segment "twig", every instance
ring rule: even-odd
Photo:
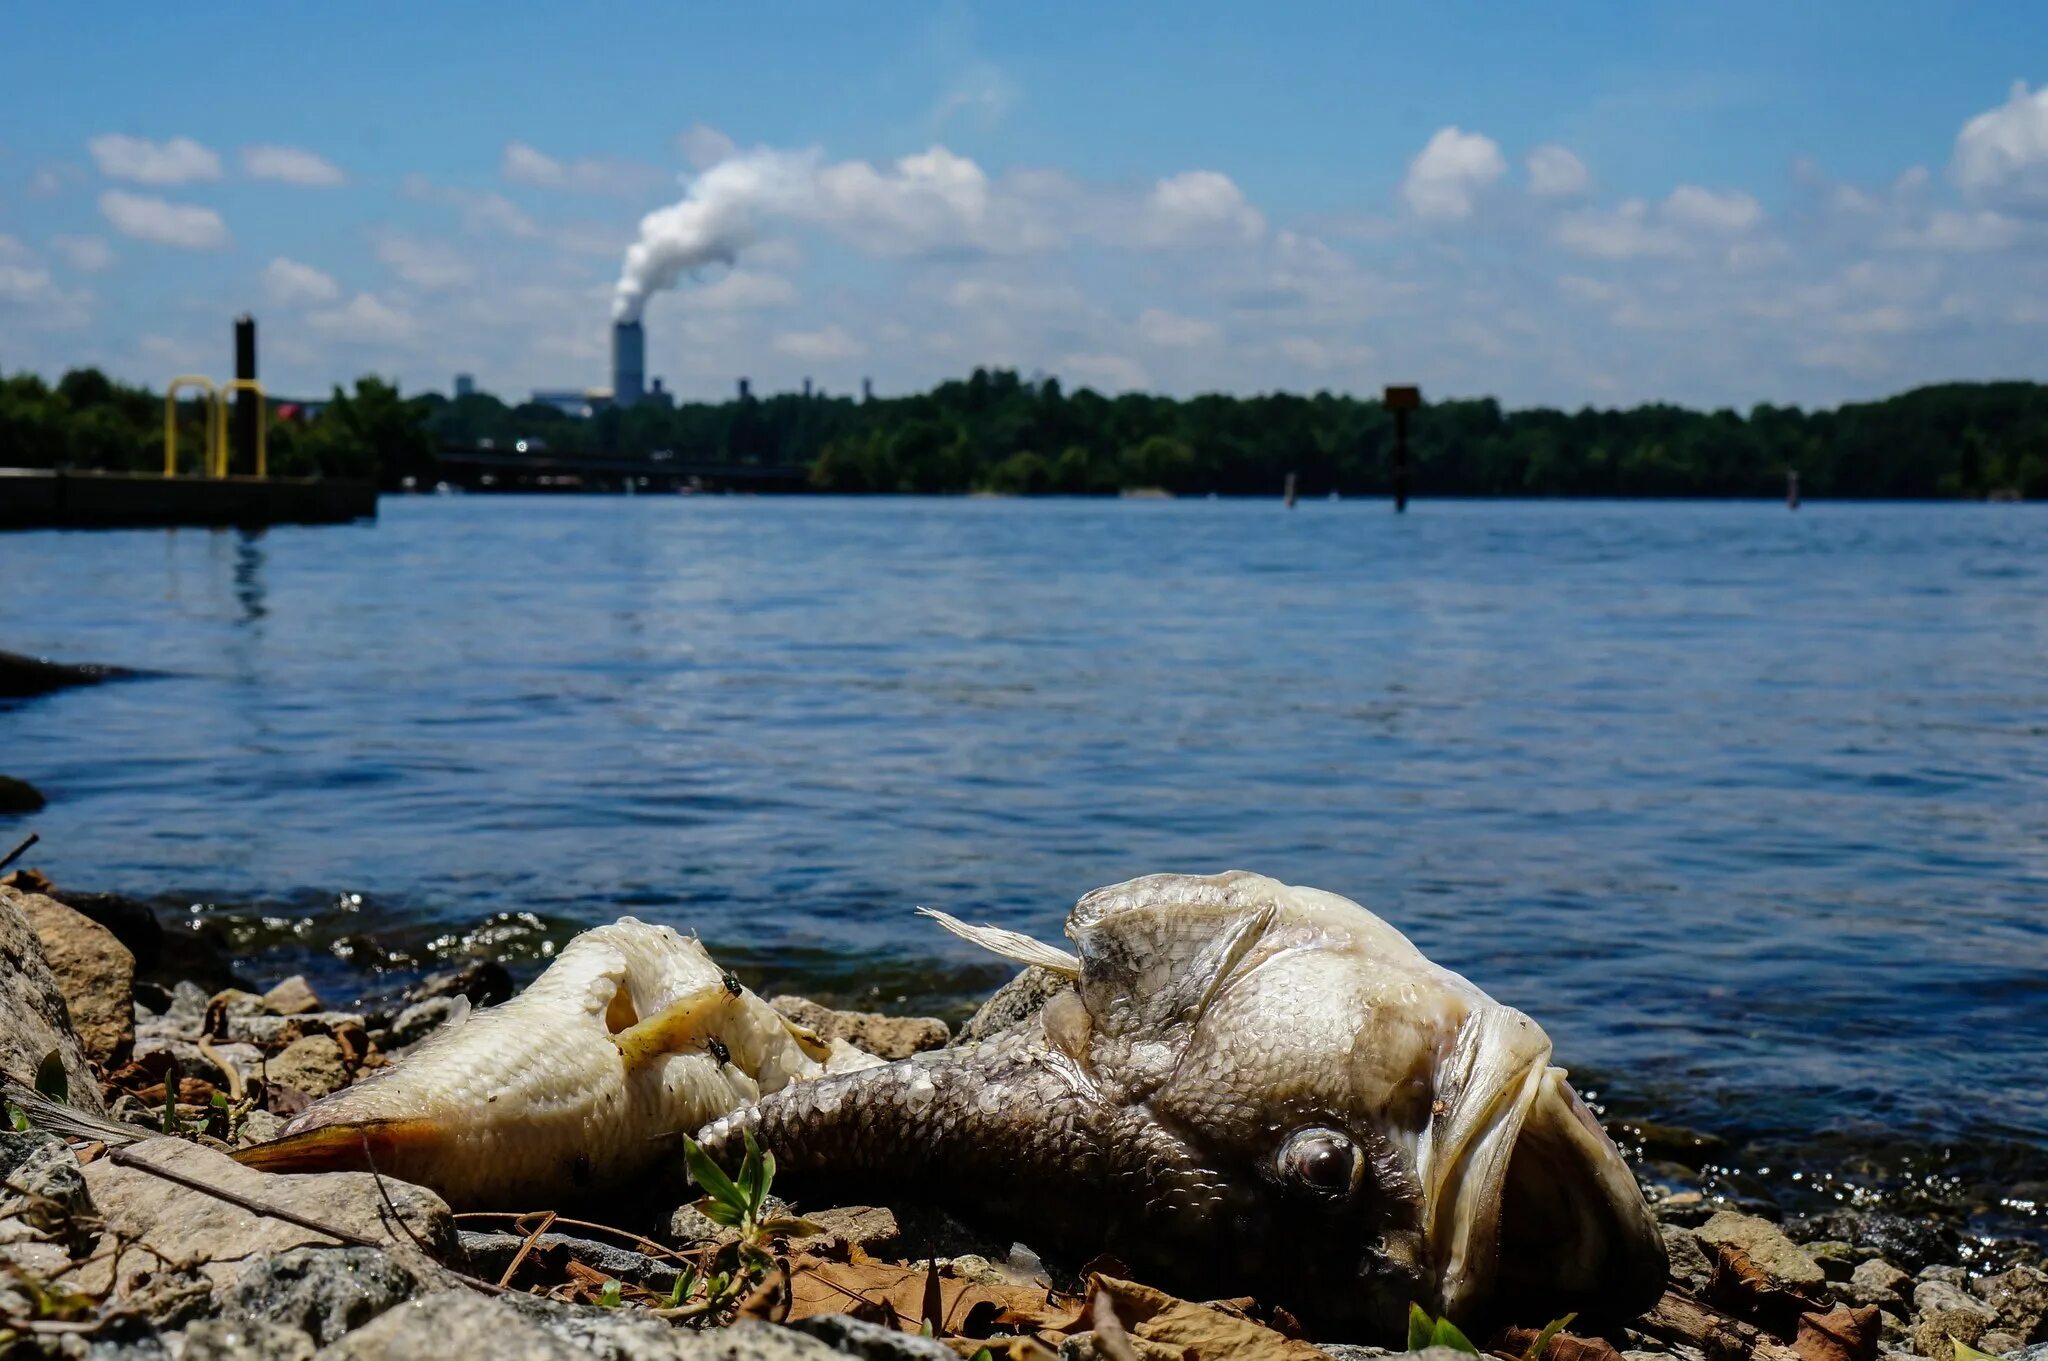
[[[394,1203],[375,1164],[366,1132],[359,1134],[363,1154],[374,1184],[380,1196],[382,1204],[417,1249],[431,1258],[432,1254],[420,1239]]]
[[[647,1255],[666,1257],[688,1265],[698,1265],[690,1253],[658,1243],[645,1235],[636,1234],[616,1226],[556,1215],[554,1224],[606,1233],[631,1244],[634,1251]],[[458,1221],[469,1219],[510,1219],[516,1224],[529,1218],[540,1211],[519,1212],[509,1211],[466,1211],[452,1216]]]
[[[509,1287],[510,1282],[547,1228],[551,1226],[557,1217],[553,1210],[544,1213],[536,1227],[532,1230],[502,1274],[497,1284],[501,1288]]]
[[[283,1221],[322,1234],[351,1245],[378,1248],[386,1246],[382,1241],[322,1222],[288,1209],[264,1203],[158,1165],[140,1156],[131,1147],[110,1148],[107,1157],[117,1165],[133,1168],[232,1204],[250,1213]]]
[[[229,1088],[229,1100],[237,1105],[245,1099],[246,1083],[237,1065],[214,1049],[208,1037],[203,1031],[197,1042],[197,1048],[205,1058],[223,1072]]]
[[[0,857],[0,870],[4,870],[7,866],[17,859],[38,842],[40,838],[38,833],[32,833],[4,857]]]

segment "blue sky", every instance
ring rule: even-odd
[[[723,395],[741,373],[761,387],[910,388],[995,363],[1109,389],[1370,391],[1388,380],[1527,404],[1833,402],[1946,378],[2048,377],[2048,20],[2033,5],[1771,4],[1491,5],[664,7],[656,13],[463,4],[410,15],[367,7],[217,9],[201,22],[144,6],[17,8],[0,54],[0,369],[101,365],[135,381],[226,369],[233,312],[258,314],[270,386],[305,393],[370,370],[439,389],[460,369],[499,393],[606,382],[607,328],[623,276],[646,295],[649,367],[687,396]]]

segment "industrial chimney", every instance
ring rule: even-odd
[[[613,341],[613,403],[621,407],[634,406],[644,399],[645,389],[644,331],[640,321],[634,320],[615,323]]]

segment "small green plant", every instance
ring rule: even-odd
[[[1523,1354],[1521,1361],[1542,1361],[1555,1337],[1567,1328],[1576,1319],[1577,1313],[1573,1311],[1548,1323],[1537,1335]]]
[[[728,1312],[773,1270],[776,1262],[769,1246],[773,1234],[808,1231],[815,1227],[800,1219],[770,1214],[770,1193],[776,1168],[774,1154],[761,1150],[750,1131],[744,1133],[744,1157],[737,1177],[729,1176],[693,1139],[684,1138],[685,1163],[692,1178],[705,1194],[694,1206],[714,1223],[737,1230],[733,1240],[718,1247],[700,1264],[686,1266],[673,1283],[662,1312],[671,1316],[715,1321]]]
[[[7,1122],[10,1129],[17,1133],[26,1133],[30,1128],[30,1123],[25,1113],[17,1106],[10,1102],[5,1107]]]
[[[597,1307],[611,1309],[618,1309],[622,1303],[622,1287],[620,1281],[614,1278],[606,1280],[600,1290],[596,1303]]]
[[[1447,1318],[1434,1319],[1417,1304],[1411,1303],[1408,1324],[1407,1351],[1420,1351],[1433,1346],[1445,1346],[1464,1353],[1478,1355],[1478,1348]]]

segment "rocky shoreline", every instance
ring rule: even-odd
[[[61,1087],[82,1122],[66,1136],[27,1121],[23,1093],[0,1143],[0,1355],[155,1359],[491,1357],[721,1358],[1182,1357],[1364,1358],[1383,1349],[1303,1337],[1290,1316],[1251,1300],[1186,1302],[1123,1278],[1115,1262],[1047,1264],[928,1205],[774,1206],[755,1274],[720,1296],[696,1282],[736,1252],[739,1231],[708,1216],[679,1181],[610,1220],[534,1214],[454,1215],[431,1191],[368,1173],[266,1175],[232,1161],[229,1150],[268,1138],[303,1104],[380,1070],[469,1004],[490,1005],[511,995],[510,975],[486,959],[429,978],[382,1010],[333,1010],[298,976],[259,992],[225,984],[229,962],[182,956],[154,922],[20,871],[0,883],[0,1068],[19,1082]],[[1564,1331],[1543,1343],[1551,1361],[1969,1361],[1970,1349],[2019,1361],[2048,1361],[2048,1275],[2031,1245],[1967,1243],[1946,1220],[1850,1208],[1773,1223],[1678,1178],[1647,1178],[1672,1264],[1670,1290],[1647,1316],[1602,1335]],[[941,1020],[839,1011],[795,996],[772,999],[792,1019],[884,1058],[981,1038],[1029,1012],[1044,992],[1030,971],[994,996],[956,1038]],[[1700,1136],[1636,1126],[1617,1136],[1678,1166],[1711,1150]],[[1503,1357],[1524,1357],[1544,1319],[1478,1341]]]

